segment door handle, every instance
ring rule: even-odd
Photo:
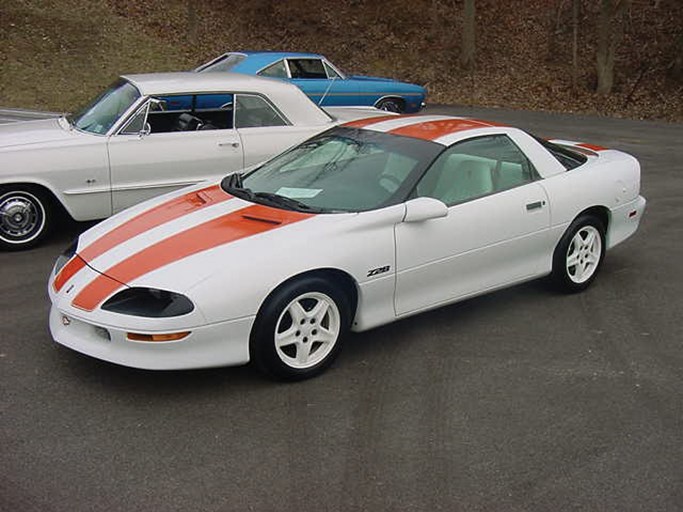
[[[537,201],[530,203],[526,204],[526,210],[529,211],[542,208],[546,203],[545,201]]]
[[[230,146],[234,148],[235,148],[239,147],[240,143],[236,141],[231,141],[233,142],[219,142],[218,145],[219,147],[223,147]]]

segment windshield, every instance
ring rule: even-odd
[[[242,190],[242,197],[258,202],[262,200],[275,203],[274,199],[281,199],[278,205],[295,209],[329,212],[350,212],[370,210],[402,202],[425,169],[444,147],[432,142],[367,130],[337,127],[313,138],[267,162],[262,166],[246,175],[237,183],[233,180],[224,181],[224,188],[238,196]]]
[[[75,127],[84,131],[97,134],[106,134],[109,130],[116,122],[140,96],[139,91],[131,84],[124,80],[120,79],[111,86],[88,105],[77,113],[68,118],[69,122]]]
[[[229,71],[246,58],[246,56],[242,54],[237,54],[231,53],[224,56],[213,62],[205,67],[199,69],[198,71],[203,72],[222,72]]]

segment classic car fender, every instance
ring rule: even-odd
[[[91,136],[74,131],[73,135],[65,140],[11,146],[0,149],[0,159],[2,166],[0,173],[0,184],[6,185],[30,183],[42,187],[51,193],[76,221],[103,218],[111,215],[109,165],[105,137]]]

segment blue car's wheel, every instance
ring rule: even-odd
[[[403,113],[405,109],[405,103],[402,99],[398,98],[385,98],[376,103],[376,108],[390,112]]]

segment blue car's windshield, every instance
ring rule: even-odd
[[[120,79],[79,112],[70,116],[68,119],[72,126],[84,131],[97,134],[106,134],[109,130],[124,113],[140,98],[140,94],[136,87],[124,80]]]
[[[256,202],[285,198],[290,201],[279,200],[281,204],[305,211],[346,212],[365,211],[399,203],[404,200],[425,169],[444,147],[433,142],[372,131],[338,127],[321,134],[274,158],[245,176],[240,180],[224,180],[224,188],[230,192]]]

